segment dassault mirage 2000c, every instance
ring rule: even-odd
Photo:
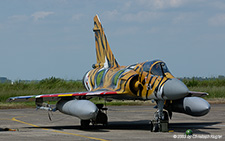
[[[208,102],[200,97],[207,95],[207,93],[189,91],[185,84],[181,81],[177,79],[172,75],[164,62],[159,60],[148,61],[127,66],[120,66],[116,60],[111,50],[102,26],[97,14],[94,18],[94,26],[93,30],[95,34],[95,40],[97,63],[93,65],[93,69],[86,73],[83,78],[83,83],[88,92],[75,92],[69,93],[49,94],[26,96],[11,97],[7,101],[21,101],[33,99],[36,102],[37,108],[54,111],[58,110],[63,113],[77,117],[81,120],[81,127],[88,128],[90,123],[96,124],[100,123],[103,124],[107,124],[108,120],[107,115],[102,111],[107,108],[103,108],[103,105],[96,105],[89,100],[90,98],[98,96],[107,99],[132,100],[154,100],[157,104],[157,110],[154,115],[154,119],[150,122],[152,131],[162,131],[162,128],[168,128],[168,119],[172,117],[172,112],[184,113],[193,116],[202,116],[207,114],[210,110],[210,106]],[[54,109],[43,103],[45,101],[53,101],[54,100],[58,101]]]

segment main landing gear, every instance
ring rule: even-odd
[[[92,124],[93,125],[102,124],[103,126],[107,126],[108,122],[108,118],[106,112],[107,114],[106,110],[107,112],[108,108],[103,108],[104,105],[102,104],[96,104],[96,105],[98,108],[98,113],[96,117],[96,119],[86,120],[81,120],[80,125],[81,123],[81,129],[89,129],[90,125],[91,122]]]
[[[103,126],[107,126],[108,122],[108,118],[106,113],[107,113],[108,108],[103,108],[104,105],[102,104],[96,104],[96,106],[97,106],[99,110],[95,120],[94,119],[93,124],[103,124]]]
[[[151,131],[154,132],[168,132],[168,125],[169,121],[168,114],[166,111],[163,111],[164,101],[162,100],[158,100],[157,103],[157,110],[154,115],[154,120],[153,120],[150,122],[151,126]]]

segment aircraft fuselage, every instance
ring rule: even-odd
[[[142,100],[163,98],[162,95],[162,91],[160,95],[160,90],[167,80],[170,79],[174,78],[168,70],[164,62],[163,62],[159,60],[156,60],[152,61],[148,61],[128,66],[122,66],[109,68],[99,67],[96,68],[91,70],[85,74],[83,81],[84,81],[85,88],[89,91],[102,91],[100,90],[116,91],[119,93],[125,93],[129,95],[131,100],[132,99],[142,99]],[[123,98],[120,95],[120,99]]]

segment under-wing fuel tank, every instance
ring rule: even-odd
[[[210,104],[205,100],[199,97],[187,97],[177,100],[172,101],[172,103],[170,105],[170,109],[172,112],[176,112],[183,113],[193,116],[203,116],[207,114],[210,110]]]
[[[57,102],[56,107],[59,111],[65,114],[71,115],[80,118],[82,120],[86,120],[95,119],[97,115],[98,111],[98,109],[96,105],[90,101],[88,100],[80,100],[74,99],[76,100],[71,100],[61,99],[61,100]]]

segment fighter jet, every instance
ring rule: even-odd
[[[205,100],[199,97],[201,97],[209,94],[202,92],[194,92],[189,90],[184,83],[173,76],[170,72],[165,62],[160,60],[146,61],[144,62],[126,66],[120,66],[114,56],[108,42],[101,23],[97,15],[94,18],[94,26],[93,30],[95,34],[95,42],[97,63],[92,66],[93,69],[86,73],[83,78],[83,83],[87,91],[85,92],[60,93],[56,94],[49,94],[25,96],[11,97],[7,101],[18,101],[35,100],[38,109],[45,109],[51,111],[55,111],[57,110],[65,114],[77,117],[81,120],[81,128],[89,128],[89,124],[102,124],[107,125],[108,117],[103,110],[108,110],[102,106],[104,105],[96,105],[88,99],[95,97],[102,97],[107,100],[111,100],[115,99],[120,100],[140,100],[144,101],[149,100],[154,100],[156,103],[156,111],[153,120],[151,120],[151,131],[158,132],[168,127],[169,117],[171,118],[173,112],[182,113],[193,116],[202,116],[207,114],[210,110],[210,104]],[[47,104],[43,103],[46,101],[58,101],[54,109]]]

